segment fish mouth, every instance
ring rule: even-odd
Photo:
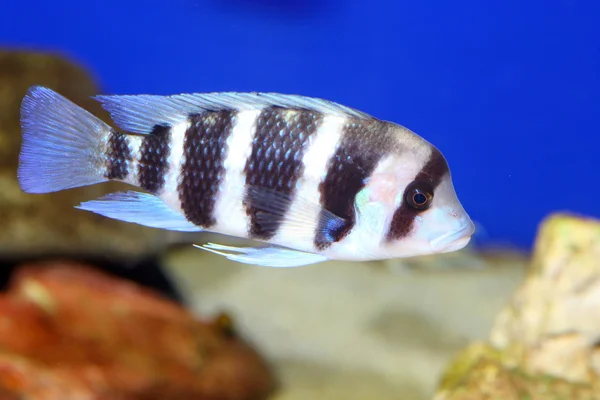
[[[430,244],[434,252],[441,253],[449,252],[459,250],[465,247],[470,241],[475,229],[473,222],[470,221],[460,228],[456,230],[448,232],[430,241]]]

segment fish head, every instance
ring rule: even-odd
[[[386,258],[396,258],[452,252],[464,248],[470,241],[475,229],[474,224],[458,198],[448,166],[444,157],[438,150],[434,148],[427,162],[421,167],[420,172],[401,182],[398,190],[394,208],[388,215],[388,227],[384,243]]]
[[[423,210],[416,216],[413,229],[413,234],[419,242],[423,243],[425,250],[431,253],[445,253],[460,250],[468,244],[475,230],[474,224],[457,197],[451,177],[449,173],[442,178],[440,183],[433,191],[431,203],[427,209]],[[422,196],[418,193],[412,192],[406,197],[411,196],[410,200],[413,204]]]

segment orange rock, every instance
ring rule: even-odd
[[[87,266],[70,262],[55,262],[23,266],[14,276],[7,293],[0,297],[0,398],[10,399],[18,395],[31,400],[80,398],[85,399],[194,399],[235,400],[264,398],[273,387],[273,380],[265,363],[259,355],[234,334],[229,318],[218,317],[214,322],[199,321],[182,307],[150,290],[130,282],[115,278]]]

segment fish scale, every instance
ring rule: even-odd
[[[185,161],[181,167],[182,180],[178,188],[181,207],[187,219],[195,224],[204,228],[208,228],[216,223],[216,219],[213,214],[215,198],[219,186],[220,178],[219,171],[223,170],[223,162],[226,155],[226,150],[222,145],[231,131],[233,125],[234,113],[230,111],[220,111],[201,114],[190,117],[193,121],[185,135],[184,142]]]
[[[169,167],[167,162],[170,150],[169,144],[170,136],[170,127],[157,125],[152,132],[152,133],[144,137],[140,151],[140,159],[138,167],[138,180],[142,188],[152,193],[158,193],[162,188],[165,182],[165,175]]]
[[[298,123],[306,127],[302,130],[309,135],[316,132],[316,126],[313,122],[316,117],[315,112],[308,110],[291,110],[274,107],[268,107],[262,111],[257,120],[252,152],[246,165],[246,185],[260,186],[270,190],[279,191],[291,196],[294,183],[301,177],[303,164],[298,159],[287,159],[281,156],[286,154],[288,149],[293,153],[302,153],[304,142],[297,139],[299,132],[294,125],[285,122],[285,116],[292,112],[298,119]],[[249,237],[267,240],[275,236],[284,215],[279,218],[273,217],[269,228],[265,228],[257,222],[257,209],[252,206],[253,200],[250,196],[246,198],[247,208],[247,213],[250,218]]]
[[[128,176],[129,172],[129,163],[133,158],[126,135],[115,131],[112,131],[109,137],[106,156],[106,171],[105,176],[107,179],[122,180]]]

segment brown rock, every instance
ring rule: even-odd
[[[113,220],[73,208],[81,202],[96,198],[106,193],[122,190],[127,185],[112,183],[92,186],[43,195],[23,193],[17,183],[16,174],[21,141],[20,120],[20,104],[28,88],[32,85],[43,85],[55,90],[108,122],[109,118],[99,104],[89,97],[99,93],[97,85],[82,68],[56,55],[11,51],[0,51],[0,129],[0,256],[7,258],[28,257],[47,254],[94,255],[110,254],[116,257],[133,257],[161,249],[161,243],[167,232]]]
[[[221,317],[211,322],[199,321],[178,305],[141,286],[114,278],[82,265],[65,262],[52,265],[25,265],[15,275],[7,293],[0,298],[0,398],[55,399],[196,399],[235,400],[264,398],[274,386],[269,370],[259,355],[234,334],[229,319]]]

